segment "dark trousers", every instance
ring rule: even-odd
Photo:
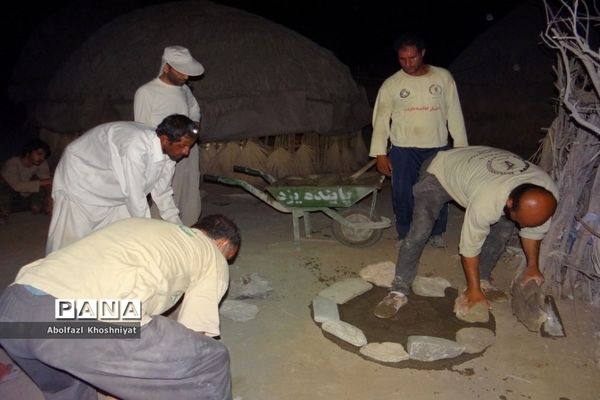
[[[415,206],[412,224],[408,233],[400,247],[395,272],[395,277],[392,284],[391,290],[401,292],[407,295],[410,293],[410,288],[417,274],[419,260],[434,227],[436,219],[444,206],[452,199],[433,174],[428,174],[425,170],[429,162],[425,162],[418,181],[414,187]],[[503,217],[490,227],[490,231],[483,245],[480,257],[480,279],[491,279],[491,274],[506,246],[507,241],[511,236],[515,228],[513,222]]]
[[[140,339],[82,339],[72,338],[20,339],[0,339],[0,343],[9,355],[31,378],[42,391],[47,400],[97,400],[96,387],[122,399],[184,399],[231,400],[231,382],[228,351],[222,343],[187,328],[178,322],[162,316],[153,316],[151,321],[142,327]],[[54,297],[47,295],[33,295],[24,285],[10,285],[0,297],[0,321],[7,322],[27,321],[36,322],[54,321]]]
[[[46,203],[51,195],[49,190],[42,188],[36,193],[32,193],[28,196],[24,196],[13,190],[11,186],[10,186],[0,178],[0,216],[7,216],[11,213],[15,212],[30,211],[36,210],[39,212],[43,211]]]
[[[396,229],[400,240],[404,239],[410,228],[413,217],[414,204],[413,187],[417,181],[419,176],[419,172],[425,160],[431,158],[439,151],[446,150],[448,146],[437,148],[421,148],[399,147],[393,146],[388,155],[392,165],[392,194],[393,206],[396,222]],[[442,208],[436,220],[433,228],[431,232],[432,235],[440,235],[445,232],[448,218],[448,207],[446,203]]]

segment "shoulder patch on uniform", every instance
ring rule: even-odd
[[[178,227],[186,234],[191,237],[195,236],[194,235],[193,231],[189,227],[182,224],[179,224]]]

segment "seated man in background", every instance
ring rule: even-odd
[[[0,175],[0,224],[6,223],[11,212],[30,210],[34,213],[51,214],[52,210],[51,192],[52,178],[47,160],[51,153],[49,145],[38,139],[33,139],[25,144],[22,149],[21,155],[10,158],[3,164]]]
[[[540,243],[550,226],[550,219],[557,207],[558,189],[550,177],[538,167],[507,151],[483,146],[474,146],[438,152],[431,160],[424,163],[418,180],[413,189],[415,208],[412,222],[408,233],[400,248],[394,278],[390,292],[376,307],[374,313],[378,318],[392,318],[400,307],[407,303],[411,286],[417,274],[419,260],[440,210],[448,201],[453,200],[466,209],[460,237],[459,251],[468,289],[457,299],[455,311],[459,318],[465,315],[475,305],[493,300],[491,294],[497,295],[499,291],[491,283],[492,271],[500,257],[515,225],[520,229],[519,234],[526,259],[526,269],[521,284],[534,280],[539,286],[544,282],[538,263]]]
[[[231,381],[228,349],[213,337],[220,335],[218,306],[228,287],[229,279],[228,263],[237,254],[241,240],[239,229],[233,221],[221,215],[209,215],[190,228],[157,219],[131,218],[116,222],[21,268],[14,283],[7,288],[0,298],[0,323],[18,322],[54,325],[62,321],[55,316],[55,299],[100,299],[139,300],[141,304],[139,337],[81,338],[80,334],[59,338],[47,335],[44,327],[42,336],[30,337],[27,333],[11,336],[0,333],[0,343],[12,359],[27,373],[48,399],[97,400],[96,387],[120,399],[231,399]],[[183,297],[177,321],[161,315],[174,306]]]

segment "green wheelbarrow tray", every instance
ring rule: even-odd
[[[288,207],[324,207],[345,208],[350,207],[368,195],[381,188],[382,176],[376,173],[367,173],[354,179],[352,177],[338,174],[311,175],[306,177],[286,177],[271,184],[265,188],[277,201]]]
[[[292,214],[294,241],[300,243],[300,228],[299,219],[303,219],[305,237],[311,238],[310,212],[322,212],[333,219],[332,231],[335,238],[345,245],[356,247],[365,247],[375,244],[382,236],[382,230],[391,226],[390,219],[377,216],[375,212],[377,194],[385,177],[377,173],[363,173],[367,166],[353,175],[331,174],[323,174],[300,177],[289,176],[278,180],[262,171],[250,168],[235,166],[234,171],[261,177],[269,184],[263,191],[241,179],[218,176],[205,175],[203,180],[241,187],[278,211]],[[372,193],[371,208],[351,207],[356,203]]]

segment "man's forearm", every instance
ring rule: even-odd
[[[543,281],[543,276],[539,268],[539,255],[541,240],[529,239],[521,237],[520,239],[522,248],[524,252],[526,260],[526,270],[524,274],[522,283],[525,284],[530,280],[534,280],[540,285]]]
[[[479,259],[479,255],[472,257],[466,257],[461,255],[461,260],[467,283],[468,288],[479,288],[479,265],[480,261]]]

